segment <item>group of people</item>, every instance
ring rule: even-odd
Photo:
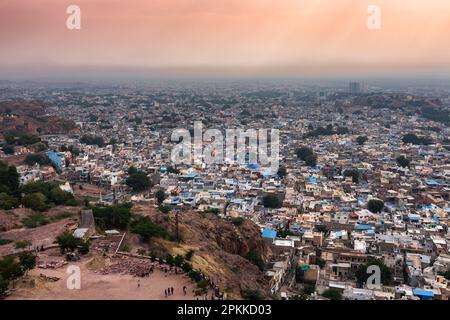
[[[37,253],[45,250],[44,245],[40,245],[42,246],[35,246],[34,249],[35,253],[37,254]]]
[[[166,298],[169,296],[173,295],[174,293],[174,289],[175,288],[172,287],[168,288],[164,290],[164,294]],[[182,291],[183,289],[183,294],[186,295],[187,295],[187,287],[185,286],[183,286]]]
[[[164,292],[165,294],[166,299],[167,297],[174,294],[174,288],[172,287],[170,287],[166,289],[165,290]]]
[[[200,270],[201,277],[208,282],[209,286],[213,291],[211,295],[211,300],[224,300],[224,295],[216,284],[211,278],[207,276]],[[169,266],[159,263],[159,267],[162,273],[164,271],[166,278],[169,273],[173,273],[177,274],[179,273],[183,273],[181,269],[179,269],[175,266]],[[166,298],[174,294],[174,287],[170,287],[164,290],[164,295]],[[151,265],[149,272],[150,274],[154,272],[155,263],[153,262]],[[182,290],[184,295],[187,296],[187,287],[183,286]],[[208,300],[207,294],[205,294],[203,298],[204,300]],[[140,288],[140,280],[138,280],[137,287]],[[193,290],[194,296],[195,294],[195,290]],[[198,296],[196,300],[199,300]]]
[[[170,267],[160,264],[160,268],[161,272],[163,272],[167,275],[169,273],[176,273],[174,274],[182,273],[182,270],[179,268],[175,266],[170,266]]]

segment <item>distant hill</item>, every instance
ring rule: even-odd
[[[56,116],[48,115],[46,106],[40,102],[36,101],[30,101],[19,99],[17,100],[0,102],[0,134],[10,133],[19,135],[62,134],[79,133],[78,129],[73,121],[62,119]]]

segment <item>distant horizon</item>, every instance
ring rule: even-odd
[[[322,65],[284,66],[278,65],[258,67],[240,66],[174,66],[156,67],[134,66],[105,66],[83,65],[66,66],[60,65],[14,65],[0,66],[1,78],[16,78],[21,79],[25,78],[66,76],[98,76],[112,74],[131,76],[182,77],[219,77],[228,78],[232,77],[241,78],[255,77],[268,78],[340,78],[344,77],[359,78],[395,77],[432,78],[450,78],[450,68],[435,66],[416,68],[406,65],[394,65],[384,68],[379,68],[368,66]]]
[[[214,81],[219,82],[242,81],[262,81],[286,81],[292,83],[298,82],[304,85],[347,87],[350,81],[360,82],[366,85],[378,87],[386,89],[390,88],[421,87],[426,86],[441,87],[450,89],[450,72],[399,72],[393,73],[381,72],[373,73],[325,72],[318,74],[304,73],[276,74],[266,73],[262,71],[245,73],[221,72],[224,69],[211,69],[206,72],[177,72],[176,68],[165,69],[137,68],[91,68],[87,70],[81,67],[72,69],[60,69],[51,74],[47,70],[40,72],[19,72],[15,71],[11,73],[0,71],[0,86],[3,82],[20,83],[61,84],[81,83],[90,84],[125,84],[164,81],[172,82],[181,81],[197,81],[201,82]]]

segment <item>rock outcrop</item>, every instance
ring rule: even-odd
[[[257,289],[268,295],[268,287],[263,272],[246,258],[251,249],[264,259],[268,256],[268,248],[261,236],[259,228],[251,221],[245,220],[240,223],[234,224],[228,220],[220,218],[210,213],[184,212],[179,214],[179,230],[183,241],[178,244],[174,242],[158,239],[150,240],[150,249],[161,252],[161,248],[172,255],[184,254],[191,249],[195,251],[192,260],[193,267],[199,269],[214,281],[220,288],[226,292],[229,298],[239,299],[241,290],[250,289]],[[170,230],[175,231],[175,223],[174,214],[165,215],[154,211],[149,215],[147,210],[147,214],[152,220]]]

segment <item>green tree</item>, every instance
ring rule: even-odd
[[[155,194],[155,196],[158,202],[158,204],[162,204],[162,203],[165,199],[165,192],[161,189],[159,189]]]
[[[9,210],[15,207],[17,207],[18,203],[18,202],[17,198],[14,197],[5,192],[1,192],[0,195],[0,208],[5,210]]]
[[[428,145],[432,143],[432,140],[431,140],[427,138],[419,138],[416,134],[410,133],[406,134],[402,137],[402,139],[403,143],[407,144],[422,145]]]
[[[184,260],[190,261],[191,261],[191,260],[193,256],[195,251],[191,249],[189,249],[186,253],[184,258],[186,259]]]
[[[0,246],[8,244],[12,242],[12,240],[6,239],[4,239],[0,238]]]
[[[314,229],[315,229],[316,232],[327,233],[328,229],[326,225],[321,224],[317,224],[319,225],[316,225]]]
[[[48,148],[46,144],[44,143],[39,143],[36,147],[37,152],[42,152],[47,150]]]
[[[36,193],[40,193],[45,194],[46,198],[50,197],[50,193],[52,189],[58,187],[57,183],[51,182],[38,181],[36,182],[30,182],[25,185],[21,187],[20,191],[23,193],[27,194]]]
[[[167,172],[169,173],[176,174],[180,174],[180,170],[174,167],[170,166],[167,167]]]
[[[367,136],[359,136],[356,138],[356,142],[360,145],[364,145],[368,140]]]
[[[175,261],[173,256],[169,254],[167,254],[166,259],[166,263],[170,265],[171,266],[173,266]]]
[[[32,245],[31,241],[27,240],[19,240],[15,242],[15,248],[20,250],[24,250],[26,248],[30,247]]]
[[[22,219],[22,223],[28,228],[36,228],[36,227],[48,224],[50,222],[42,213],[38,212],[39,213],[35,213],[26,218]]]
[[[103,137],[99,136],[87,135],[83,135],[80,140],[80,142],[89,145],[96,145],[99,147],[104,147],[105,145]]]
[[[80,243],[80,239],[75,237],[71,233],[67,232],[65,232],[61,234],[56,238],[58,244],[60,247],[61,253],[63,254],[68,250],[72,252],[77,248]]]
[[[7,144],[6,144],[2,146],[2,149],[5,154],[10,155],[14,154],[15,150],[13,145]]]
[[[130,205],[123,203],[122,204],[110,206],[100,206],[92,208],[94,217],[96,223],[100,228],[104,230],[108,229],[115,228],[123,230],[127,228],[132,218],[131,207]]]
[[[32,166],[36,164],[43,165],[48,165],[51,163],[49,158],[48,158],[47,154],[43,153],[36,153],[34,154],[28,154],[25,159],[24,162],[26,164],[30,166]]]
[[[189,278],[193,280],[195,282],[199,282],[202,278],[202,276],[200,272],[196,270],[192,269],[192,270],[188,272],[188,274]]]
[[[279,228],[277,231],[277,237],[284,238],[286,238],[288,236],[296,236],[296,233],[293,232],[287,228]]]
[[[143,256],[147,254],[145,253],[147,253],[145,249],[141,248],[140,247],[137,251],[137,255],[138,254]]]
[[[171,211],[170,207],[162,204],[158,206],[158,210],[163,213],[166,214],[167,214]]]
[[[304,278],[304,271],[303,266],[297,266],[295,270],[295,278],[296,282],[303,282]]]
[[[441,272],[440,275],[444,277],[448,280],[450,280],[450,269],[445,272]]]
[[[89,253],[90,245],[90,241],[88,240],[84,241],[81,241],[79,242],[78,251],[81,255],[87,255],[85,254]]]
[[[323,269],[324,268],[326,264],[325,259],[324,261],[321,257],[317,257],[316,255],[315,261],[316,265],[317,265],[321,268],[319,269]]]
[[[181,255],[176,255],[174,259],[174,263],[177,267],[181,267],[184,261],[184,257]]]
[[[236,226],[241,226],[245,221],[246,220],[242,217],[230,217],[229,219],[232,224]]]
[[[182,268],[184,272],[189,274],[192,270],[193,269],[191,264],[187,262],[185,262],[182,264]]]
[[[355,169],[348,169],[344,171],[344,177],[352,177],[352,182],[355,183],[359,183],[360,175],[360,174],[359,170]]]
[[[315,285],[313,284],[305,284],[303,288],[303,293],[309,296],[310,295],[314,293],[315,291]]]
[[[264,207],[269,208],[280,208],[282,204],[282,203],[278,196],[273,194],[269,194],[265,196],[264,196],[262,200]]]
[[[5,192],[11,195],[11,194],[16,192],[19,188],[20,181],[19,183],[19,181],[20,175],[19,175],[15,166],[10,166],[4,161],[0,161],[0,192]]]
[[[197,288],[200,289],[203,294],[206,294],[208,290],[208,285],[209,285],[207,280],[203,279],[198,282],[197,283]]]
[[[342,294],[337,290],[332,288],[327,290],[322,294],[322,296],[331,300],[342,300]]]
[[[36,264],[36,256],[30,253],[23,252],[19,254],[19,259],[21,267],[25,274],[27,274],[29,270],[35,268]]]
[[[281,178],[282,178],[286,177],[287,173],[287,171],[285,167],[280,167],[278,170],[277,175]]]
[[[70,193],[63,190],[59,187],[55,187],[50,191],[49,196],[49,200],[53,202],[57,205],[61,205],[64,204],[70,200],[74,199],[73,195]]]
[[[6,280],[5,281],[1,275],[0,277],[0,296],[4,294],[8,291],[8,282]]]
[[[138,171],[136,167],[132,166],[130,166],[127,172],[128,172],[129,176],[130,175],[137,173],[138,173]]]
[[[70,147],[69,145],[68,151],[70,151],[73,156],[77,157],[80,153],[80,151],[76,146],[72,145]]]
[[[296,150],[297,158],[298,156],[301,160],[306,161],[306,159],[309,155],[310,156],[314,155],[313,151],[309,148],[304,146]]]
[[[410,160],[406,158],[406,157],[402,155],[402,156],[397,157],[396,160],[397,164],[400,166],[405,168],[410,166]]]
[[[46,198],[44,194],[37,192],[38,193],[26,194],[22,200],[22,204],[26,207],[36,211],[43,211],[47,210],[46,202]]]
[[[131,223],[130,228],[130,232],[140,235],[143,241],[147,241],[151,239],[149,238],[156,237],[167,238],[170,234],[166,229],[161,226],[156,224],[147,217],[139,217]]]
[[[255,265],[261,270],[263,270],[265,266],[265,263],[261,256],[256,250],[252,249],[250,249],[246,256],[247,260],[248,260]]]
[[[209,207],[209,208],[202,212],[207,213],[211,213],[215,215],[219,215],[220,211],[218,208]]]
[[[341,134],[341,135],[349,133],[351,131],[346,127],[338,127],[336,132],[337,134]]]
[[[6,256],[2,258],[0,258],[0,275],[6,282],[12,281],[22,276],[23,275],[23,271],[20,264],[16,261],[15,257],[11,256]]]
[[[420,144],[419,138],[415,134],[409,133],[410,134],[406,134],[402,137],[402,141],[406,144],[410,143],[413,144]]]
[[[317,165],[317,157],[314,155],[310,155],[305,158],[305,162],[307,166],[314,167]]]
[[[371,274],[367,272],[367,268],[372,265],[376,265],[380,268],[381,274],[381,283],[385,285],[388,285],[392,283],[392,272],[384,263],[382,259],[378,259],[371,257],[369,257],[367,263],[363,265],[360,265],[356,271],[355,275],[357,279],[357,283],[360,285],[363,285],[363,283],[366,283],[368,278]]]
[[[384,203],[382,200],[376,199],[370,199],[368,203],[368,210],[372,212],[373,213],[377,213],[382,212],[382,211],[384,207]]]
[[[145,172],[139,171],[138,172],[130,174],[126,181],[126,184],[133,189],[133,191],[137,192],[141,192],[146,190],[150,188],[151,184],[150,180]]]
[[[262,292],[256,289],[255,290],[249,289],[243,289],[245,290],[241,290],[241,295],[244,299],[249,300],[263,300],[264,298],[264,296]]]
[[[21,145],[26,146],[34,144],[41,141],[41,139],[37,136],[28,135],[24,134],[21,134],[16,142],[17,142],[18,145]]]

